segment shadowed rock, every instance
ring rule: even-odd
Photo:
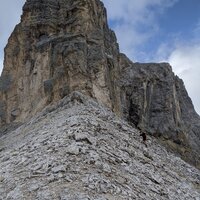
[[[32,200],[36,199],[49,200],[90,200],[109,200],[116,199],[120,200],[135,199],[165,200],[184,199],[198,199],[200,194],[199,181],[200,175],[199,170],[185,162],[171,153],[165,148],[153,137],[148,136],[148,148],[142,143],[137,129],[135,129],[126,122],[119,118],[106,107],[79,92],[75,92],[48,106],[41,112],[17,128],[11,130],[0,138],[0,197],[3,199],[19,199]]]
[[[126,117],[130,121],[143,131],[144,131],[162,139],[172,148],[177,152],[178,151],[183,157],[195,165],[199,165],[200,153],[199,145],[200,143],[200,118],[195,111],[191,100],[188,95],[182,80],[175,76],[169,64],[165,63],[155,64],[157,63],[148,63],[144,64],[140,63],[130,63],[128,64],[124,62],[125,57],[122,57],[121,63],[124,69],[121,78],[120,82],[122,90],[122,104],[124,108],[123,111]]]

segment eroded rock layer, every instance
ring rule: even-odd
[[[117,90],[116,85],[114,81],[119,74],[118,59],[119,52],[115,34],[108,28],[105,9],[100,1],[92,0],[75,0],[71,1],[67,0],[50,0],[44,1],[28,0],[23,7],[23,13],[20,24],[16,26],[14,31],[9,39],[8,44],[5,49],[5,67],[1,79],[1,121],[9,123],[15,120],[21,121],[34,114],[51,102],[61,99],[72,91],[77,90],[94,97],[101,101],[110,107],[115,107],[119,104],[115,98]]]

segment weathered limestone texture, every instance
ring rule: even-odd
[[[157,64],[145,64],[133,63],[124,55],[120,53],[114,32],[108,28],[106,11],[102,3],[98,0],[27,0],[23,8],[23,14],[21,18],[21,22],[16,26],[11,36],[5,49],[5,56],[3,73],[0,79],[0,126],[11,123],[22,123],[33,116],[51,103],[56,102],[72,92],[77,91],[94,98],[110,108],[116,113],[125,119],[129,120],[134,126],[139,128],[146,132],[158,137],[175,151],[180,153],[183,158],[199,167],[200,167],[200,118],[196,113],[185,89],[183,82],[173,74],[171,67],[167,63]]]
[[[200,171],[174,155],[157,142],[155,138],[149,136],[147,142],[148,148],[142,143],[137,129],[135,129],[126,122],[115,116],[110,110],[91,99],[77,92],[75,92],[70,95],[48,107],[18,128],[1,137],[0,144],[0,199],[6,200],[135,200],[199,200],[200,192]]]
[[[160,137],[173,149],[181,154],[183,158],[185,158],[190,162],[199,167],[200,156],[200,118],[195,111],[191,100],[188,95],[182,80],[175,76],[172,71],[171,66],[167,63],[162,63],[158,64],[154,63],[148,63],[144,64],[138,63],[132,63],[122,54],[120,64],[124,70],[122,73],[120,82],[122,90],[121,91],[121,96],[124,114],[126,118],[142,130],[155,136]]]
[[[1,123],[9,123],[15,120],[22,121],[28,117],[32,116],[51,102],[57,101],[74,90],[78,90],[97,99],[115,110],[118,110],[119,100],[115,98],[119,92],[116,86],[115,81],[119,73],[118,57],[119,51],[114,32],[108,28],[105,8],[101,2],[97,0],[48,0],[44,1],[32,0],[27,0],[23,8],[23,13],[20,24],[18,24],[10,37],[7,45],[5,49],[5,65],[0,82],[1,99],[0,106],[0,111]]]

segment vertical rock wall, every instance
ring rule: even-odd
[[[28,117],[33,115],[51,102],[56,101],[73,91],[78,90],[95,98],[115,110],[119,110],[119,101],[116,97],[117,90],[115,81],[119,73],[118,56],[119,52],[115,34],[108,27],[107,22],[106,11],[101,2],[96,0],[52,0],[41,1],[35,0],[27,0],[23,8],[23,13],[20,24],[18,24],[9,39],[8,43],[5,49],[5,64],[1,80],[1,100],[0,105],[1,113],[1,123],[9,123],[15,120],[22,121]]]
[[[123,69],[120,82],[121,88],[121,96],[124,114],[128,120],[141,130],[163,139],[172,149],[181,154],[183,158],[185,158],[194,164],[199,165],[200,156],[200,150],[199,146],[200,142],[200,118],[195,111],[192,102],[187,93],[183,81],[173,74],[171,67],[168,63],[148,63],[144,64],[140,63],[133,63],[127,59],[125,55],[121,55],[120,64]]]

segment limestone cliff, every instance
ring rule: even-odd
[[[199,165],[200,146],[200,118],[196,113],[185,89],[183,82],[173,74],[171,67],[167,63],[157,64],[145,64],[133,63],[124,55],[120,53],[114,32],[109,29],[107,22],[106,11],[102,3],[98,0],[27,0],[23,8],[23,13],[20,24],[18,24],[10,37],[7,45],[5,49],[5,57],[3,73],[0,79],[0,125],[7,124],[13,122],[23,122],[28,118],[33,116],[49,104],[56,102],[75,90],[92,97],[106,105],[119,115],[130,121],[135,126],[155,136],[161,136],[172,149],[179,152],[184,158],[195,165]]]
[[[1,108],[1,122],[9,123],[15,120],[21,121],[33,115],[50,103],[62,98],[72,91],[77,90],[94,97],[101,101],[110,107],[115,107],[119,104],[115,94],[117,91],[115,80],[119,74],[118,57],[119,52],[115,34],[108,28],[105,8],[101,2],[97,0],[48,0],[44,1],[32,0],[27,0],[23,8],[23,13],[20,24],[18,24],[10,37],[7,45],[5,49],[5,65],[1,79],[1,100],[0,104]]]
[[[171,66],[167,63],[162,63],[158,64],[154,63],[148,63],[144,64],[131,62],[122,54],[120,64],[123,69],[120,82],[121,86],[121,97],[123,108],[123,112],[126,118],[142,130],[162,139],[173,149],[189,161],[199,166],[200,156],[200,118],[195,111],[191,100],[188,95],[182,80],[175,76],[172,71]]]

